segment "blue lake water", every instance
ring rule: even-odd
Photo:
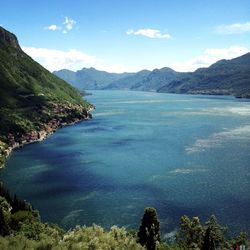
[[[93,95],[85,97],[96,106],[92,120],[83,122],[59,130],[43,142],[30,145],[14,152],[8,160],[6,168],[0,171],[0,177],[11,191],[32,203],[39,210],[43,220],[57,223],[67,228],[80,224],[90,225],[96,223],[108,228],[113,224],[134,228],[138,227],[145,207],[152,206],[156,208],[160,217],[162,232],[167,233],[177,228],[180,215],[199,216],[203,221],[211,214],[218,216],[220,224],[229,226],[234,233],[243,230],[250,232],[250,102],[235,99],[231,97],[199,96],[149,93],[145,92],[113,91],[92,91]]]

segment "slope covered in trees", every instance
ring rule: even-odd
[[[139,227],[138,231],[112,226],[110,230],[106,230],[100,226],[94,225],[90,227],[82,226],[77,226],[73,229],[66,231],[56,225],[47,223],[42,223],[38,211],[34,210],[31,205],[12,195],[0,184],[0,249],[5,250],[16,249],[14,250],[25,249],[106,249],[132,249],[136,250],[142,249],[153,250],[157,249],[162,250],[195,249],[199,250],[234,249],[238,246],[242,245],[249,246],[246,233],[241,233],[236,237],[229,239],[226,236],[226,228],[219,225],[215,216],[212,216],[202,225],[198,217],[189,218],[186,216],[181,216],[179,228],[171,242],[166,242],[164,238],[160,234],[160,222],[155,208],[146,208]]]
[[[55,130],[56,128],[65,124],[75,122],[88,117],[88,111],[92,106],[83,100],[78,91],[64,81],[49,72],[23,52],[19,45],[18,41],[15,35],[0,27],[0,167],[4,162],[6,157],[14,147],[18,147],[22,144],[42,139],[48,134]]]

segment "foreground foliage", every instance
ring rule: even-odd
[[[94,225],[90,227],[80,227],[78,226],[74,229],[62,235],[58,229],[54,229],[49,226],[44,227],[40,232],[38,236],[39,240],[34,239],[28,237],[24,235],[23,230],[14,236],[0,237],[0,249],[4,250],[33,249],[76,249],[115,249],[120,250],[124,249],[139,250],[144,248],[138,244],[133,236],[129,235],[127,231],[123,228],[119,228],[114,225],[109,231],[105,231],[102,227]]]
[[[89,227],[82,226],[84,227],[77,226],[73,229],[67,232],[55,225],[47,223],[42,223],[40,220],[39,213],[31,208],[33,207],[15,196],[13,198],[6,189],[0,184],[0,249],[2,250],[37,249],[61,249],[65,250],[70,249],[118,249],[132,249],[137,250],[144,249],[141,245],[137,243],[136,238],[124,228],[118,228],[117,226],[113,226],[108,232],[101,227],[96,225]]]
[[[155,209],[153,208],[146,208],[142,219],[141,225],[138,232],[137,237],[138,235],[138,242],[143,246],[150,250],[154,250],[159,242],[160,242],[160,223]]]
[[[128,231],[124,228],[114,226],[108,231],[99,226],[95,225],[90,227],[82,226],[78,226],[66,232],[61,228],[56,225],[47,223],[42,223],[38,212],[33,209],[31,205],[15,196],[11,196],[9,192],[0,183],[0,250],[38,249],[37,250],[59,249],[63,250],[70,249],[103,250],[101,249],[120,250],[125,250],[129,249],[134,250],[140,249],[155,250],[173,250],[188,249],[196,250],[235,249],[241,245],[249,246],[246,233],[240,233],[237,237],[230,239],[226,239],[226,228],[222,227],[217,221],[216,217],[213,215],[202,225],[198,217],[189,218],[183,215],[180,220],[180,226],[176,236],[176,240],[170,244],[163,242],[160,236],[160,223],[155,208],[146,208],[144,212],[138,232]]]

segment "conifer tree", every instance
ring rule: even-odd
[[[5,197],[1,196],[0,197],[0,235],[5,236],[5,235],[9,235],[11,230],[10,227],[10,220],[11,212],[10,214],[11,209],[12,209],[10,205],[7,201]]]
[[[215,249],[215,245],[212,237],[211,236],[211,230],[209,226],[206,231],[203,244],[201,248],[201,250],[213,250]]]
[[[144,212],[144,213],[139,231],[137,235],[138,235],[138,241],[141,245],[146,247],[147,249],[148,250],[154,250],[156,249],[156,245],[160,240],[160,224],[159,220],[157,216],[156,210],[153,208],[146,208]]]
[[[213,242],[215,248],[221,248],[225,247],[226,243],[226,241],[224,235],[226,228],[223,227],[218,223],[216,218],[215,215],[212,215],[206,223],[206,230],[208,230],[209,228],[210,241]]]
[[[191,220],[186,216],[185,215],[181,217],[180,222],[180,228],[179,232],[177,236],[179,243],[181,243],[182,246],[186,248],[192,248],[195,246],[196,248],[200,248],[202,244],[203,240],[204,230],[202,226],[198,217],[193,217]]]

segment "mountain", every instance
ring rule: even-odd
[[[125,77],[122,78],[117,81],[115,81],[108,85],[105,89],[126,89],[142,91],[155,91],[165,85],[174,80],[179,79],[186,73],[180,73],[173,70],[169,68],[166,67],[161,69],[156,69],[152,71],[145,70],[139,71],[139,72],[129,76]]]
[[[165,85],[158,90],[158,92],[182,93],[195,94],[205,94],[228,95],[233,95],[237,97],[241,97],[250,98],[250,52],[244,55],[230,60],[221,60],[207,68],[201,68],[192,73],[188,73],[186,76],[181,79],[173,81]]]
[[[200,94],[229,95],[233,95],[237,97],[243,97],[250,98],[250,52],[244,55],[230,60],[221,60],[207,68],[201,68],[192,73],[187,73],[177,72],[170,68],[155,69],[154,71],[143,70],[136,73],[129,73],[117,74],[100,71],[92,68],[88,69],[85,68],[76,72],[65,70],[54,72],[56,75],[69,82],[74,86],[82,90],[85,89],[108,89],[150,91],[177,93]]]
[[[133,86],[132,87],[131,89],[133,90],[148,91],[156,91],[163,86],[174,80],[179,79],[185,75],[185,73],[183,73],[177,72],[170,68],[166,67],[165,68],[157,69],[154,70],[149,74],[140,82],[139,82]]]
[[[133,86],[140,86],[140,85],[144,80],[151,72],[147,70],[143,70],[136,73],[131,73],[130,75],[126,76],[123,77],[118,80],[112,82],[104,88],[106,89],[110,89],[115,90],[113,89],[124,90],[133,89]]]
[[[93,68],[82,68],[84,69],[75,72],[65,69],[53,72],[55,75],[70,83],[75,87],[81,90],[102,89],[106,88],[108,85],[115,81],[117,81],[122,78],[130,75],[133,73],[124,73],[120,74],[116,73],[109,73],[104,71],[100,71]]]
[[[52,72],[56,75],[61,78],[70,83],[75,87],[81,90],[86,89],[90,90],[93,89],[111,89],[124,90],[126,89],[144,91],[155,91],[165,85],[174,80],[180,79],[186,73],[180,73],[173,70],[169,68],[156,69],[152,71],[144,70],[140,71],[136,73],[124,73],[120,74],[114,73],[109,73],[104,71],[100,71],[93,68],[83,68],[82,70],[75,72],[66,69],[58,71]]]
[[[69,83],[76,88],[81,87],[76,84],[75,85],[76,79],[76,72],[66,69],[62,70],[53,72],[54,74],[55,75],[67,82]]]
[[[24,144],[43,139],[47,135],[61,126],[84,119],[89,117],[88,111],[91,109],[92,105],[84,101],[77,90],[64,81],[49,72],[23,52],[15,35],[0,27],[0,166],[4,163],[5,159],[12,149],[20,146]]]

